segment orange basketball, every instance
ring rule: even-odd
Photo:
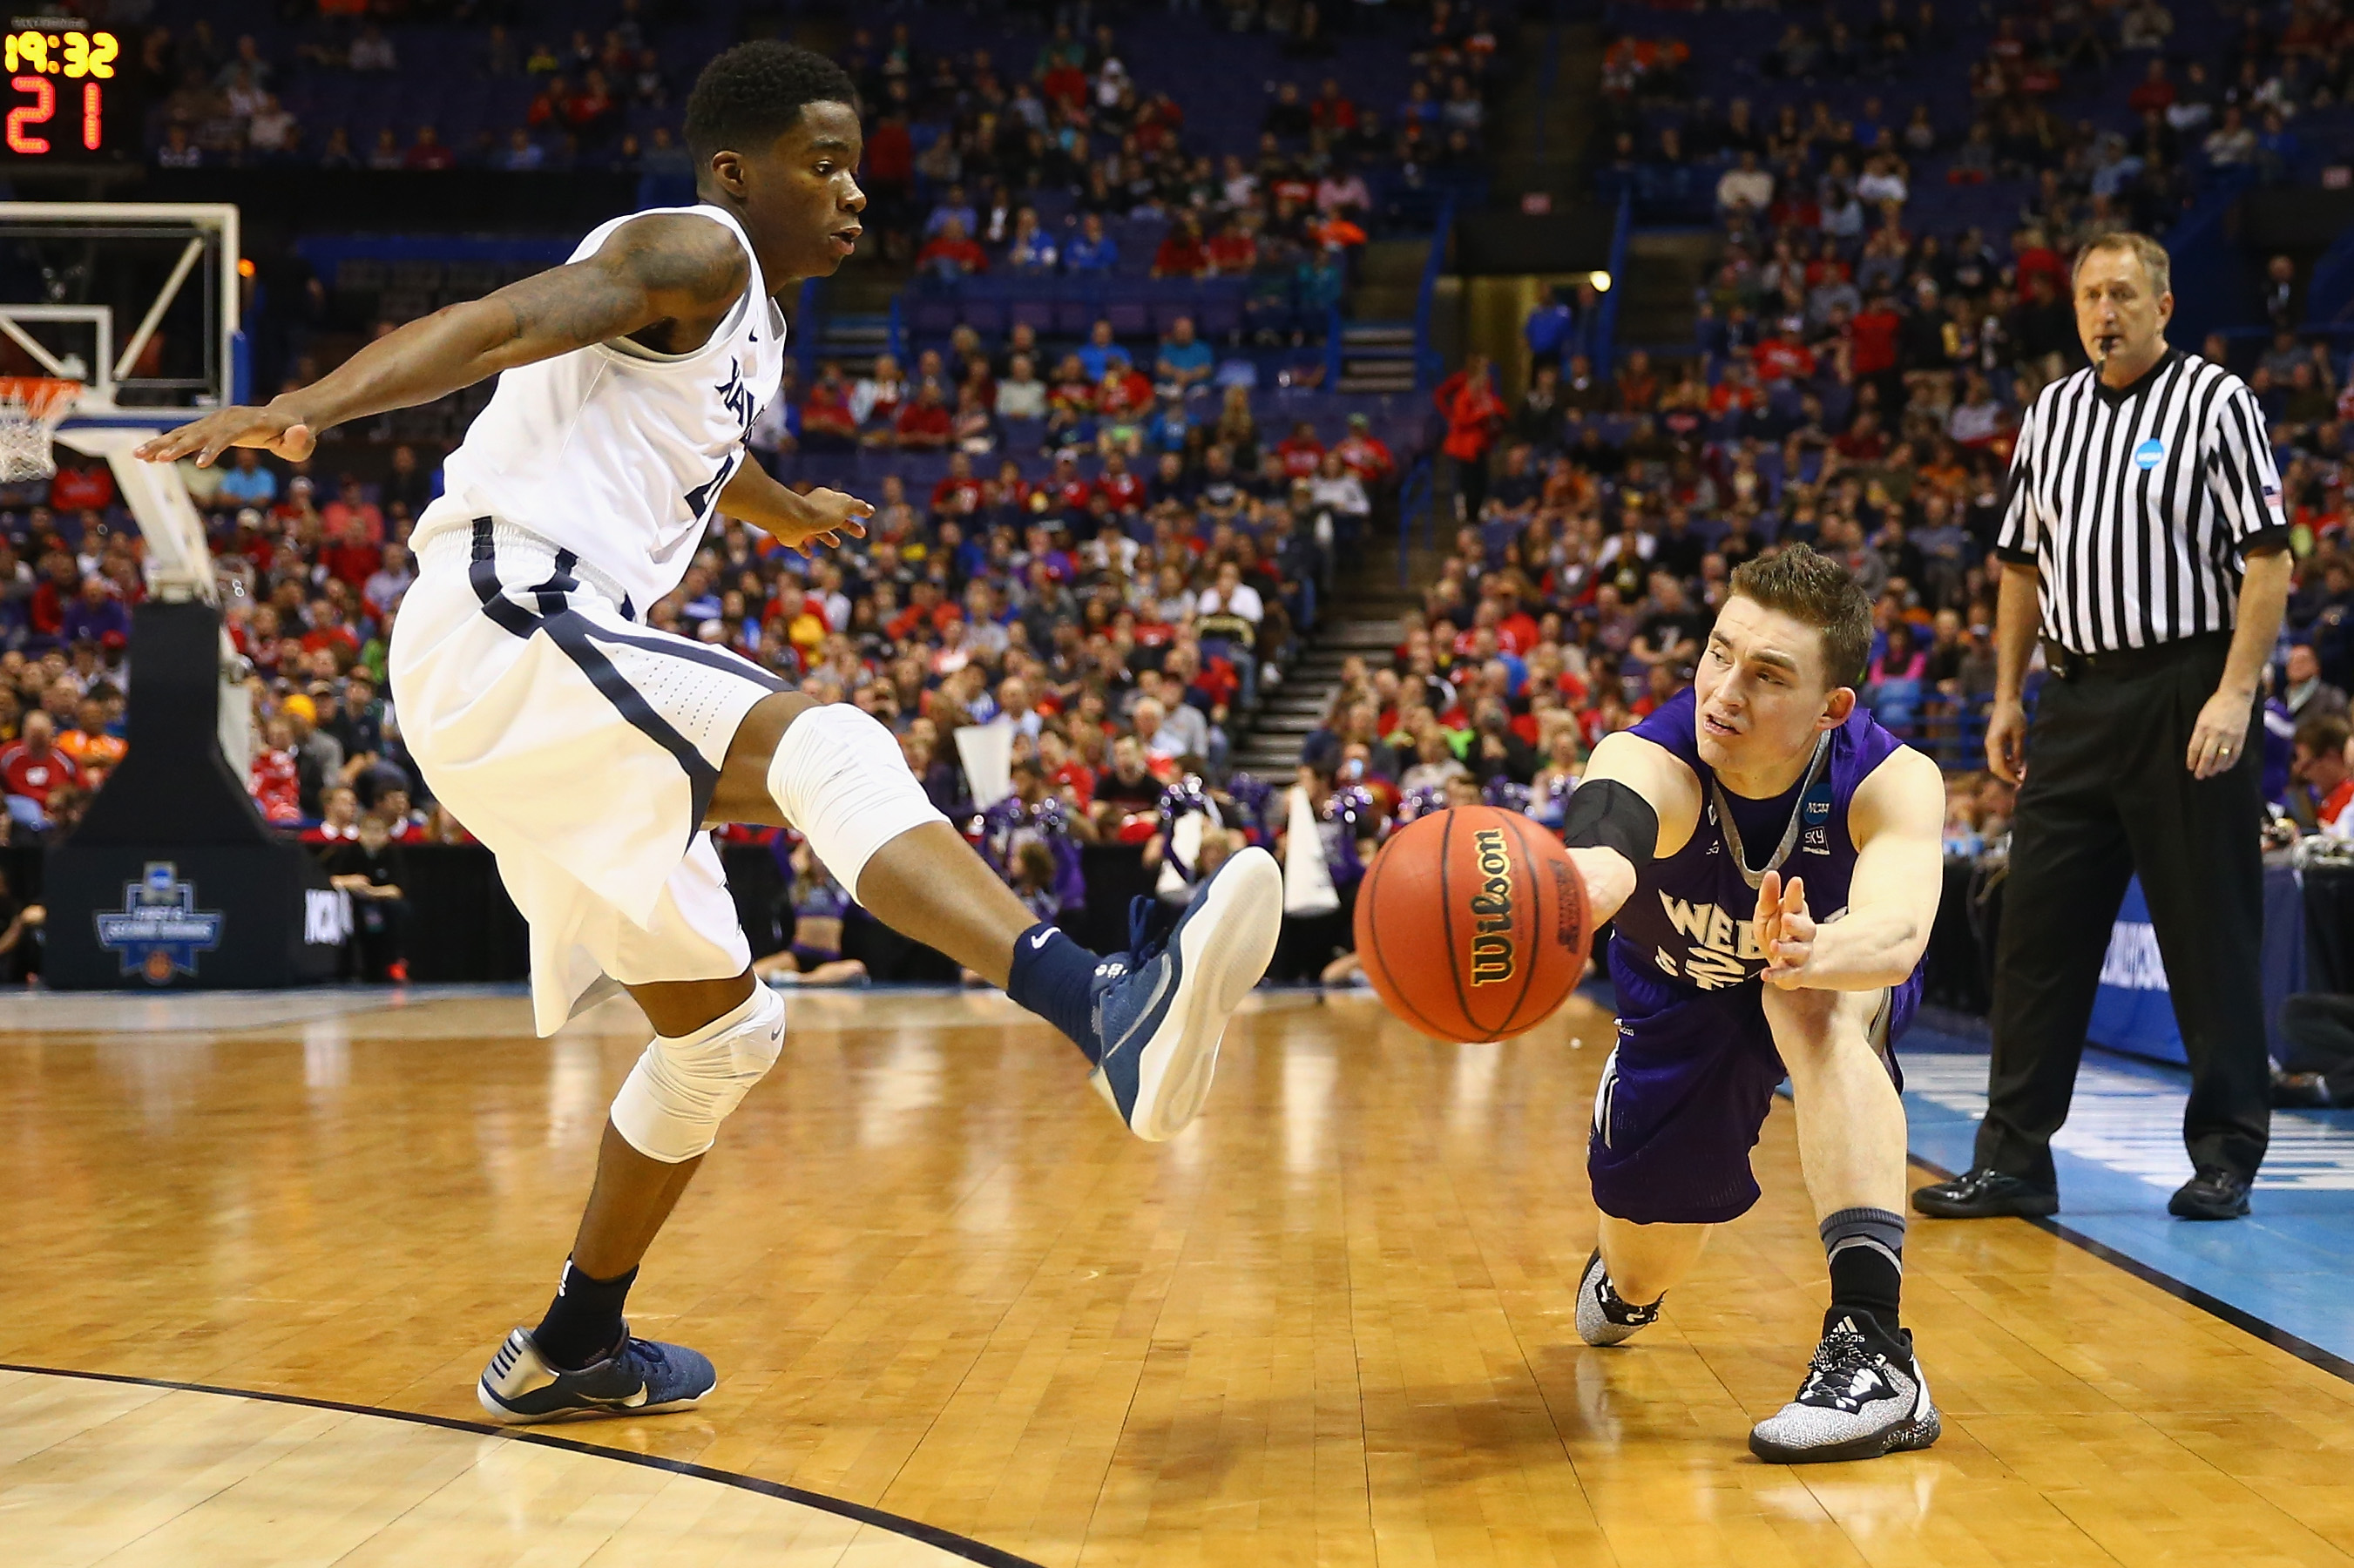
[[[1357,950],[1373,989],[1393,1013],[1429,1036],[1455,1042],[1497,1041],[1525,1032],[1555,1011],[1585,973],[1592,927],[1583,882],[1563,845],[1552,833],[1524,816],[1482,805],[1450,809],[1417,820],[1393,837],[1375,856],[1358,891],[1353,920]]]

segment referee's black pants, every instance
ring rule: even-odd
[[[2194,778],[2185,761],[2197,715],[2221,679],[2229,638],[2208,635],[2149,652],[2125,673],[2090,671],[2043,685],[2029,737],[2026,777],[2017,804],[1996,957],[1988,1109],[1978,1131],[1974,1161],[2051,1190],[2057,1186],[2049,1141],[2066,1118],[2101,970],[2128,877],[2139,874],[2193,1080],[2183,1128],[2191,1160],[2253,1178],[2269,1138],[2269,1073],[2260,978],[2262,909],[2260,714],[2253,711],[2236,764],[2205,781]]]

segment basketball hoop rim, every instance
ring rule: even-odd
[[[10,418],[21,416],[53,426],[69,414],[86,389],[84,382],[69,378],[40,376],[0,376],[0,418]]]

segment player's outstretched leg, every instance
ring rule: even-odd
[[[1225,1023],[1270,961],[1280,921],[1280,877],[1270,856],[1255,848],[1232,856],[1172,923],[1138,920],[1127,952],[1101,958],[1036,920],[924,796],[886,730],[860,710],[782,694],[764,700],[738,730],[711,809],[716,819],[792,823],[866,909],[897,931],[960,960],[1070,1036],[1095,1066],[1093,1083],[1139,1137],[1165,1140],[1188,1125],[1207,1095]],[[655,1413],[692,1407],[716,1385],[712,1363],[693,1350],[630,1336],[621,1310],[639,1263],[727,1115],[776,1060],[782,1046],[783,1001],[748,971],[729,980],[631,987],[658,1033],[613,1104],[594,1188],[557,1295],[537,1329],[514,1329],[482,1376],[478,1397],[493,1418],[513,1424]]]
[[[777,694],[754,707],[735,736],[711,809],[715,820],[789,822],[865,910],[899,933],[935,948],[991,982],[1073,1039],[1094,1066],[1093,1083],[1137,1135],[1154,1141],[1172,1137],[1193,1119],[1207,1095],[1226,1022],[1267,969],[1281,924],[1281,876],[1271,856],[1256,847],[1232,855],[1172,923],[1152,916],[1152,901],[1140,899],[1127,952],[1097,956],[1031,913],[923,794],[888,730],[852,705],[820,705],[796,694]]]
[[[1906,1126],[1901,1098],[1872,1036],[1888,1001],[1887,992],[1787,991],[1769,986],[1764,991],[1765,1014],[1791,1077],[1805,1175],[1828,1255],[1831,1300],[1821,1339],[1796,1399],[1752,1430],[1751,1451],[1771,1463],[1806,1463],[1868,1458],[1933,1445],[1941,1425],[1908,1330],[1900,1324]]]

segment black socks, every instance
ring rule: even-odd
[[[1902,1279],[1902,1251],[1906,1222],[1902,1214],[1874,1208],[1851,1208],[1836,1213],[1822,1221],[1819,1230],[1828,1253],[1832,1320],[1851,1311],[1865,1314],[1892,1339],[1898,1333]]]
[[[567,1258],[558,1292],[532,1337],[544,1359],[561,1370],[578,1370],[616,1350],[622,1334],[624,1302],[638,1272],[636,1267],[615,1278],[600,1280],[588,1277]]]
[[[1040,923],[1016,938],[1006,993],[1017,1003],[1041,1017],[1073,1040],[1093,1064],[1101,1049],[1092,1026],[1092,981],[1099,959],[1049,923]]]

